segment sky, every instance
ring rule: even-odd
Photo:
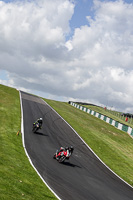
[[[59,101],[80,101],[95,104],[101,106],[107,106],[107,108],[120,111],[133,113],[133,23],[133,0],[4,0],[0,0],[0,84],[16,88],[42,97]]]

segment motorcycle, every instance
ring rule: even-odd
[[[40,130],[40,126],[39,123],[35,123],[37,124],[33,124],[33,129],[31,130],[35,133],[39,128]]]
[[[72,147],[68,147],[61,149],[59,150],[61,151],[57,150],[53,157],[55,159],[60,163],[62,163],[66,160],[70,160],[69,159],[73,152],[74,148],[71,146]]]

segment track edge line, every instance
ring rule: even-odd
[[[25,151],[26,156],[27,156],[29,161],[31,165],[34,169],[41,179],[52,193],[53,193],[58,200],[62,200],[61,199],[52,189],[46,182],[37,170],[33,164],[29,156],[25,146],[24,137],[24,129],[23,114],[23,109],[22,102],[21,93],[19,89],[20,102],[21,108],[21,126],[22,140],[23,147]]]

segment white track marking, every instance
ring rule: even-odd
[[[52,189],[46,182],[35,167],[32,162],[29,156],[25,146],[24,135],[24,130],[23,115],[23,111],[22,102],[21,93],[19,90],[20,97],[21,111],[21,127],[22,139],[23,145],[25,152],[26,156],[27,156],[30,163],[39,176],[45,184],[50,190],[57,198],[57,199],[61,200],[61,199]]]

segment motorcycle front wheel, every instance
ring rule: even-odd
[[[66,157],[64,156],[63,156],[59,159],[59,163],[65,162],[64,161]]]

